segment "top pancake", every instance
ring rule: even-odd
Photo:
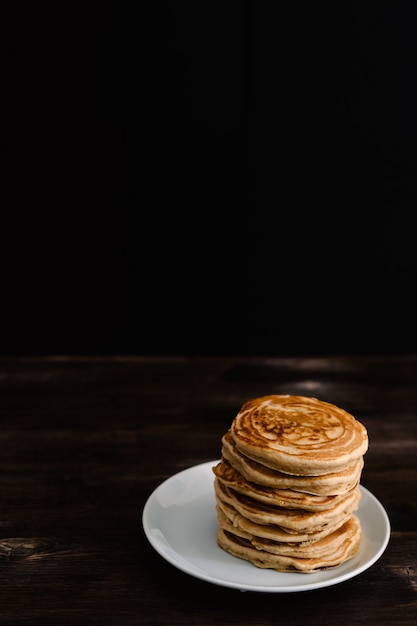
[[[310,397],[287,395],[269,395],[253,399],[244,404],[233,421],[230,429],[232,437],[238,450],[251,459],[272,469],[295,475],[319,475],[341,470],[360,458],[368,450],[368,435],[365,427],[349,413],[333,404]]]
[[[285,473],[269,468],[256,462],[238,451],[229,429],[222,438],[222,457],[226,460],[247,480],[258,485],[278,489],[290,489],[300,492],[324,496],[328,496],[345,494],[358,484],[364,463],[363,456],[356,460],[353,464],[342,470],[325,474],[304,476]]]

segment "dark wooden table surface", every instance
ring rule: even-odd
[[[417,625],[417,356],[372,356],[317,358],[126,358],[4,357],[0,359],[0,534],[0,624],[65,625],[69,624],[134,625],[248,625],[305,624],[316,625],[352,624]],[[142,527],[142,511],[148,497],[161,482],[179,470],[220,457],[220,439],[245,399],[268,393],[286,393],[315,396],[346,408],[367,426],[370,442],[361,481],[385,506],[391,522],[391,537],[386,551],[376,563],[354,578],[330,587],[299,593],[243,593],[192,577],[169,564],[149,545]]]

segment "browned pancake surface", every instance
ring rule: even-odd
[[[361,496],[359,487],[339,502],[331,509],[316,512],[283,508],[278,506],[269,505],[258,502],[249,497],[237,492],[223,484],[216,478],[215,483],[215,490],[216,498],[229,504],[244,517],[256,523],[278,525],[289,533],[312,532],[317,532],[341,518],[347,516],[357,509]]]
[[[324,495],[314,495],[291,489],[277,489],[260,485],[245,479],[226,459],[222,459],[213,469],[214,473],[223,484],[232,488],[239,493],[246,495],[262,503],[269,504],[291,509],[302,509],[312,511],[326,510],[332,508],[348,494],[326,496]],[[357,483],[351,491],[357,487]]]
[[[289,554],[276,554],[253,546],[250,540],[239,536],[220,527],[218,531],[217,539],[219,546],[234,556],[248,561],[260,568],[268,568],[284,572],[294,572],[309,573],[335,567],[352,558],[358,553],[362,539],[362,534],[357,518],[352,517],[345,532],[338,536],[333,545],[330,541],[324,554],[318,554],[311,556],[306,553],[300,557],[297,553]]]
[[[238,450],[251,459],[272,469],[291,474],[302,475],[318,475],[341,470],[351,465],[365,453],[368,447],[368,438],[366,428],[349,413],[333,404],[309,397],[286,395],[270,395],[253,399],[244,404],[233,421],[231,428],[231,434]]]
[[[358,484],[364,462],[362,457],[354,461],[353,464],[342,470],[319,475],[298,475],[288,474],[267,467],[242,454],[237,448],[229,429],[222,438],[222,456],[245,478],[249,481],[259,485],[281,489],[290,489],[315,495],[338,495],[345,494]]]
[[[368,435],[365,427],[349,413],[333,404],[309,397],[288,395],[269,395],[256,398],[245,403],[222,438],[221,460],[213,467],[218,529],[218,543],[224,550],[261,568],[269,568],[284,572],[313,572],[337,566],[356,555],[361,547],[362,535],[359,518],[354,515],[361,498],[360,479],[368,444]]]

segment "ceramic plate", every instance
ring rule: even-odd
[[[244,591],[271,592],[296,592],[321,588],[340,583],[360,574],[374,564],[384,552],[390,538],[390,523],[386,511],[374,495],[361,485],[362,496],[357,514],[361,523],[363,539],[360,551],[354,558],[334,568],[313,573],[281,573],[274,570],[257,568],[251,563],[228,554],[217,545],[216,535],[218,527],[212,469],[219,461],[215,460],[191,467],[174,475],[158,486],[148,499],[143,510],[142,520],[145,533],[151,545],[167,561],[184,572],[211,583]]]

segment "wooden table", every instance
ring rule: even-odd
[[[417,356],[393,356],[265,358],[128,358],[4,357],[0,359],[0,436],[2,444],[0,463],[0,624],[65,625],[212,625],[305,624],[306,616],[310,625],[354,624],[415,625],[417,621]],[[338,585],[300,593],[246,593],[204,581],[182,572],[163,559],[148,542],[142,527],[142,511],[148,497],[162,481],[181,470],[220,457],[220,440],[244,400],[268,393],[286,393],[316,396],[347,409],[367,426],[370,442],[361,481],[383,504],[391,521],[391,537],[386,551],[368,570]]]

